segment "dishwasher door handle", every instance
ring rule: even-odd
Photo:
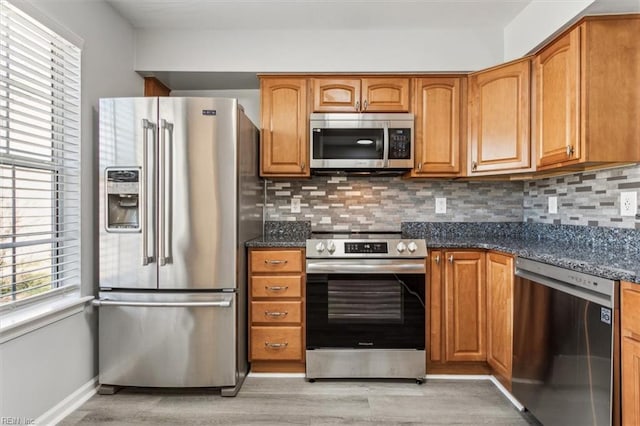
[[[564,282],[558,280],[521,269],[516,269],[515,274],[517,276],[545,286],[567,294],[599,304],[609,308],[613,308],[613,302],[612,297]]]

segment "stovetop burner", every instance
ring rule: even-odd
[[[424,240],[402,238],[401,232],[361,232],[325,233],[315,232],[306,243],[306,258],[424,258],[427,254],[426,244]]]

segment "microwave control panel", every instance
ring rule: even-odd
[[[389,128],[389,150],[388,159],[411,159],[411,129],[407,128]]]

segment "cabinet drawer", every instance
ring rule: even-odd
[[[253,250],[251,253],[251,273],[262,272],[302,272],[302,250]]]
[[[251,358],[253,361],[258,360],[302,360],[302,327],[254,327],[251,327]]]
[[[298,275],[291,276],[251,276],[251,296],[254,298],[277,298],[300,297],[302,296],[302,276]]]
[[[251,319],[252,323],[270,323],[274,324],[287,323],[293,323],[300,324],[302,316],[301,314],[302,310],[301,308],[302,302],[296,301],[275,302],[269,301],[253,301],[251,304]]]
[[[638,340],[640,340],[640,285],[634,284],[626,284],[625,282],[622,292],[622,310],[621,314],[622,318],[622,322],[623,336],[628,336]],[[629,335],[629,332],[633,335]]]

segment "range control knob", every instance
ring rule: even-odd
[[[417,249],[418,247],[416,243],[412,241],[407,246],[408,250],[410,253],[414,253]]]
[[[329,241],[327,244],[327,249],[330,254],[334,253],[336,249],[335,243],[333,241]]]
[[[397,251],[400,253],[404,252],[407,248],[406,244],[403,242],[399,242],[396,247]]]
[[[325,246],[323,242],[318,242],[315,247],[315,248],[318,253],[322,253],[325,249]]]

